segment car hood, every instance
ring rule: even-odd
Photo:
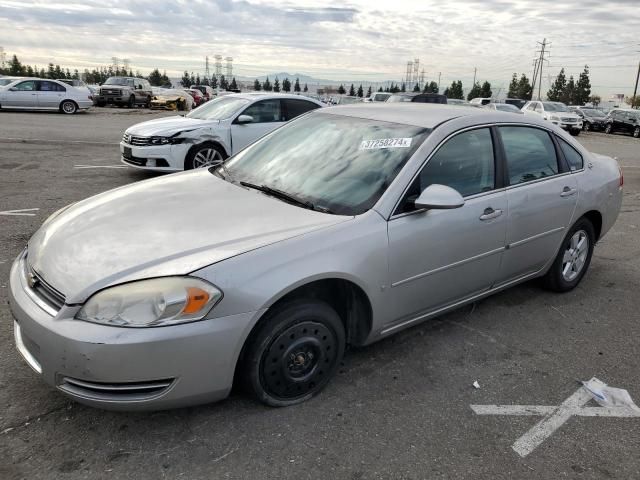
[[[280,241],[348,220],[354,217],[337,216],[301,208],[227,182],[203,169],[145,181],[106,192],[74,204],[44,223],[28,242],[28,261],[32,268],[54,288],[64,294],[67,304],[81,303],[94,292],[107,286],[144,278],[186,274],[222,260]]]
[[[126,130],[126,133],[138,136],[152,136],[156,135],[169,136],[185,130],[191,130],[207,126],[217,125],[220,121],[194,119],[181,116],[168,117],[151,120],[134,125]]]

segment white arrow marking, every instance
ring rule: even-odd
[[[74,168],[80,169],[97,168],[128,168],[127,166],[123,165],[74,165]]]
[[[9,216],[34,216],[37,214],[35,213],[28,213],[30,212],[34,212],[39,210],[39,208],[31,208],[27,209],[12,210],[6,211],[0,211],[0,215]]]
[[[511,448],[523,458],[528,455],[573,416],[594,417],[640,418],[640,410],[631,406],[601,407],[587,407],[585,406],[593,397],[585,388],[581,387],[559,406],[525,405],[470,405],[471,409],[478,415],[536,416],[545,417],[517,440]]]

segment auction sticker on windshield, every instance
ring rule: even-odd
[[[412,142],[412,138],[387,138],[385,139],[379,139],[365,140],[361,142],[359,149],[362,150],[378,149],[391,148],[409,148]]]

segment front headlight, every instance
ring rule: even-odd
[[[200,320],[219,302],[223,295],[221,291],[206,281],[191,277],[163,277],[124,284],[105,289],[93,295],[76,315],[77,319],[101,324],[125,327],[152,327],[172,325]]]
[[[185,139],[181,138],[176,138],[176,136],[169,137],[157,136],[154,136],[150,137],[149,142],[152,145],[157,145],[176,144],[183,143],[181,142]]]
[[[549,117],[551,121],[558,121],[560,120],[558,116],[554,115],[552,115]]]

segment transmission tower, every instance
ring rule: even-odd
[[[537,42],[541,47],[539,51],[538,50],[539,57],[537,58],[534,70],[534,79],[532,83],[532,97],[533,99],[537,81],[538,87],[537,100],[541,100],[541,95],[542,75],[544,63],[548,61],[549,50],[551,43],[546,41],[546,37],[541,44],[541,42]]]
[[[424,88],[425,80],[425,71],[423,67],[421,74],[420,73],[420,78],[419,83],[420,81],[420,87],[421,89]]]
[[[0,66],[3,70],[5,68],[6,56],[6,54],[3,47],[0,47]]]
[[[119,70],[119,58],[114,56],[113,58],[112,56],[112,64],[114,68],[116,71]]]
[[[225,58],[226,64],[226,73],[227,77],[230,81],[233,75],[233,64],[232,66],[233,58],[231,57],[227,57]]]
[[[214,56],[215,62],[215,77],[219,79],[222,74],[222,56],[220,55],[216,55]]]
[[[125,58],[126,59],[122,59],[123,67],[123,69],[129,72],[130,68],[130,60]]]
[[[408,60],[406,70],[405,82],[407,85],[411,83],[412,79],[413,71],[413,62]]]
[[[418,82],[419,74],[419,60],[417,57],[413,62],[413,67],[412,84]]]
[[[209,59],[209,58],[207,55],[205,58],[205,77],[207,80],[207,82],[210,78]]]

